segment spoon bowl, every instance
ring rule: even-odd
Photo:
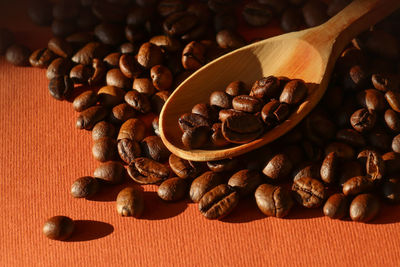
[[[326,90],[334,64],[343,49],[351,39],[393,11],[400,6],[400,1],[394,0],[356,0],[337,15],[324,24],[307,30],[285,34],[264,40],[241,48],[223,56],[199,69],[187,79],[174,91],[166,102],[161,112],[159,121],[161,138],[169,150],[176,155],[185,159],[196,161],[212,161],[237,156],[253,150],[269,143],[280,137],[297,125],[318,103]],[[232,81],[239,80],[250,86],[257,80],[270,75],[287,77],[291,79],[301,79],[306,82],[308,90],[307,97],[285,121],[256,139],[248,143],[226,148],[206,149],[186,149],[181,140],[182,133],[178,124],[178,118],[183,114],[189,112],[196,103],[208,103],[210,95],[213,91],[222,90]]]

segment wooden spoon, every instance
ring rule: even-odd
[[[213,61],[198,70],[180,85],[171,95],[162,109],[159,122],[161,138],[169,150],[174,154],[182,158],[195,161],[212,161],[237,156],[255,149],[274,141],[297,125],[318,103],[326,90],[335,62],[346,45],[356,36],[388,15],[400,6],[400,0],[355,0],[338,14],[322,25],[302,31],[289,33],[271,38],[240,48]],[[203,102],[208,103],[211,92],[224,89],[231,81],[240,80],[249,85],[253,84],[256,80],[269,75],[282,76],[304,80],[309,86],[307,99],[291,115],[287,120],[250,143],[235,146],[230,148],[209,150],[199,149],[190,150],[185,148],[181,141],[182,133],[178,125],[178,118],[183,114],[190,111],[195,104]]]

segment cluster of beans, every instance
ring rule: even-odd
[[[256,81],[253,85],[249,93],[244,83],[240,81],[235,81],[229,84],[224,91],[214,91],[210,96],[209,103],[201,103],[197,104],[192,108],[192,112],[183,114],[178,120],[179,126],[183,133],[182,138],[182,142],[185,147],[189,149],[193,149],[203,147],[223,147],[232,143],[241,144],[251,142],[262,134],[265,130],[269,130],[285,120],[296,107],[300,104],[307,94],[307,88],[305,83],[300,79],[292,80],[285,77],[279,77],[269,76]]]

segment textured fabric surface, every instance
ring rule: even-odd
[[[124,186],[116,186],[94,200],[74,199],[69,194],[70,184],[78,177],[92,174],[98,163],[92,158],[91,151],[92,140],[89,132],[75,129],[75,114],[70,103],[55,101],[48,93],[44,69],[13,67],[0,58],[0,149],[0,266],[231,266],[400,266],[400,207],[384,207],[378,219],[369,224],[326,219],[320,210],[297,209],[286,219],[267,218],[259,212],[252,200],[242,201],[234,212],[222,221],[208,221],[197,211],[197,205],[187,202],[168,204],[158,199],[154,186],[144,186],[146,209],[142,219],[124,218],[117,215],[114,200],[118,191]],[[45,46],[50,34],[49,28],[40,28],[32,25],[24,12],[12,1],[1,1],[0,6],[0,26],[6,26],[16,34],[18,40],[34,48]],[[41,233],[44,220],[55,215],[65,215],[77,220],[77,229],[73,239],[66,242],[49,240]],[[126,184],[135,186],[132,181]]]

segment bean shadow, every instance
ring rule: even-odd
[[[228,223],[246,223],[257,220],[262,219],[267,217],[257,208],[254,198],[248,197],[250,198],[241,199],[239,202],[237,207],[225,218],[221,219],[221,221]]]
[[[73,235],[65,242],[75,242],[88,241],[97,239],[102,238],[110,234],[114,231],[114,227],[110,224],[103,222],[91,220],[76,220],[75,223],[75,229]]]
[[[322,207],[316,208],[306,208],[302,206],[301,206],[296,203],[292,208],[289,214],[285,217],[283,218],[291,220],[310,219],[322,217],[324,216],[323,212]]]
[[[399,223],[400,221],[400,205],[394,206],[396,205],[391,205],[384,203],[381,204],[381,209],[376,218],[370,222],[368,223],[371,224],[392,224]]]
[[[92,197],[91,198],[87,198],[87,200],[91,201],[95,201],[106,202],[115,201],[118,194],[121,190],[127,187],[133,187],[139,191],[143,191],[143,188],[132,180],[127,178],[124,183],[117,185],[113,185],[107,184],[101,181],[100,182],[100,188],[99,192]]]
[[[171,218],[176,216],[183,212],[187,208],[189,201],[188,199],[183,200],[176,202],[168,202],[164,201],[158,197],[157,192],[144,192],[145,209],[141,219],[150,220],[161,220]]]

